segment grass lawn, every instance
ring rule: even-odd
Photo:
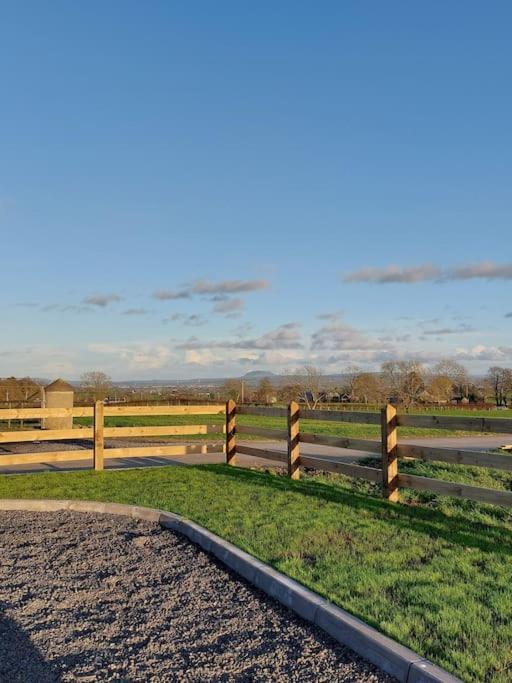
[[[172,425],[223,424],[225,420],[224,415],[184,415],[182,416],[119,416],[105,418],[105,426],[114,427]],[[302,431],[334,436],[360,438],[380,439],[380,426],[362,424],[324,421],[303,419],[300,423]],[[238,425],[260,427],[272,429],[286,429],[286,419],[266,416],[238,415],[237,420]],[[402,427],[399,434],[403,437],[437,437],[461,435],[465,432],[440,429],[426,429]],[[75,425],[92,426],[92,418],[77,418],[74,421]],[[188,440],[197,439],[211,440],[212,435],[192,435],[184,438]],[[262,437],[244,435],[240,438],[262,440]],[[166,441],[170,438],[183,441],[183,436],[165,437]],[[474,436],[476,432],[468,432]]]
[[[339,476],[304,476],[298,483],[276,474],[219,465],[209,465],[99,472],[48,473],[0,476],[0,497],[30,497],[75,498],[133,503],[175,511],[201,524],[316,591],[411,648],[470,682],[504,683],[512,679],[512,517],[503,508],[403,491],[409,505],[392,505],[373,495],[371,486]],[[475,479],[488,475],[477,468],[455,468],[461,476]],[[441,477],[446,467],[404,462],[403,467],[435,467]],[[512,475],[501,474],[497,486],[512,487]]]

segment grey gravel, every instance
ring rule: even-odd
[[[0,512],[0,682],[46,683],[52,681],[342,681],[390,683],[394,680],[247,584],[181,536],[147,522],[122,517],[68,512],[48,513]]]

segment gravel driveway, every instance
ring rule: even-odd
[[[0,681],[45,683],[49,681],[297,681],[355,681],[391,683],[392,679],[245,583],[182,537],[151,523],[122,517],[66,512],[50,513],[0,512]]]

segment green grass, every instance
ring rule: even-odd
[[[423,414],[447,416],[466,417],[506,418],[512,418],[512,409],[506,409],[502,410],[494,409],[488,409],[468,410],[450,407],[424,408],[415,406],[409,410],[405,411],[398,409],[398,412],[406,412],[410,414]]]
[[[176,425],[217,424],[224,424],[225,419],[223,415],[185,415],[181,416],[129,416],[105,417],[105,426],[114,427]],[[380,426],[361,424],[302,419],[300,424],[302,431],[334,436],[359,438],[380,439]],[[286,426],[286,419],[265,416],[238,415],[237,424],[245,426],[251,426],[283,430]],[[439,437],[465,434],[459,431],[402,427],[399,435],[404,438],[417,436],[422,437]],[[193,435],[189,436],[165,437],[166,440],[171,438],[182,441],[196,438],[212,440],[212,435]],[[91,418],[76,418],[74,422],[78,425],[89,426],[93,423]],[[240,438],[261,440],[262,437],[255,437],[243,434]]]
[[[145,505],[175,511],[201,524],[316,591],[433,661],[471,682],[503,683],[512,680],[512,518],[501,508],[404,492],[409,505],[392,505],[373,495],[368,485],[337,476],[305,476],[297,483],[276,474],[231,467],[210,465],[102,472],[49,473],[0,476],[0,497],[43,497],[93,499]],[[402,468],[433,468],[438,476],[454,475],[443,466],[404,463]],[[462,477],[476,479],[486,475],[478,468],[456,468]],[[496,485],[511,488],[511,475],[505,475]]]

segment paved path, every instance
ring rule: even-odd
[[[147,467],[178,464],[215,464],[225,462],[225,456],[221,452],[204,455],[200,454],[194,454],[178,457],[158,457],[108,459],[108,449],[105,449],[105,468],[110,469],[121,469],[139,467]],[[512,443],[512,435],[502,435],[500,436],[478,436],[402,439],[401,443],[424,445],[442,448],[457,448],[466,450],[483,451],[497,449],[504,445]],[[366,458],[368,454],[350,449],[339,449],[334,447],[309,444],[301,444],[301,452],[308,455],[314,455],[344,462],[354,462]],[[22,466],[0,467],[0,474],[23,473],[43,471],[49,471],[89,469],[91,465],[84,461],[68,461],[60,463],[48,464],[43,463]],[[243,467],[281,467],[279,462],[243,455],[238,455],[237,460],[239,465]],[[286,442],[258,441],[239,441],[244,444],[257,448],[286,452]],[[55,443],[46,442],[44,447],[50,450],[55,450]]]

